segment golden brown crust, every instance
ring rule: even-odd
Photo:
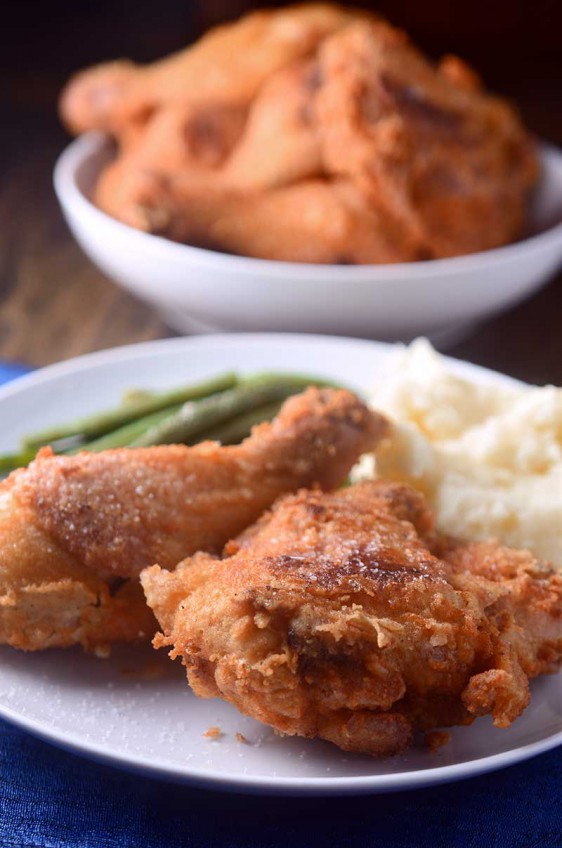
[[[512,106],[484,92],[464,64],[449,57],[441,67],[433,67],[411,44],[404,33],[381,22],[364,22],[352,25],[329,38],[319,47],[318,70],[323,82],[317,94],[316,108],[326,168],[332,173],[353,179],[375,208],[386,215],[388,228],[403,233],[403,259],[430,259],[488,249],[509,242],[521,233],[528,194],[538,178],[534,149]]]
[[[218,443],[207,442],[194,447],[170,446],[55,457],[48,448],[27,468],[15,472],[0,488],[3,505],[0,517],[0,641],[28,649],[80,643],[88,647],[150,636],[154,631],[153,619],[135,582],[141,569],[157,560],[170,567],[198,549],[219,551],[226,540],[252,522],[283,492],[316,482],[329,488],[340,483],[362,451],[372,448],[386,431],[386,422],[347,391],[313,389],[288,400],[273,423],[260,425],[242,445],[222,448]]]
[[[33,511],[16,500],[5,482],[0,488],[0,641],[23,650],[36,650],[80,644],[86,649],[105,654],[113,642],[147,641],[155,631],[156,623],[136,582],[103,579],[47,535],[37,523]]]
[[[105,211],[132,226],[179,241],[238,254],[290,261],[357,264],[424,260],[481,251],[510,242],[522,233],[529,194],[539,177],[535,148],[511,104],[487,94],[474,71],[453,55],[434,65],[415,49],[404,33],[370,13],[319,4],[307,4],[280,10],[254,13],[212,32],[182,53],[143,69],[122,61],[86,71],[68,85],[60,108],[74,132],[89,128],[110,129],[119,144],[118,156],[100,178],[94,200]]]
[[[379,755],[393,754],[409,745],[414,731],[471,722],[477,714],[491,713],[497,727],[508,726],[523,710],[529,701],[528,678],[557,668],[562,658],[562,580],[549,567],[537,564],[528,553],[507,551],[490,542],[487,548],[451,544],[437,537],[423,497],[406,486],[378,482],[359,485],[330,494],[307,490],[281,499],[258,523],[227,545],[223,559],[200,552],[170,573],[155,565],[140,576],[149,603],[163,630],[154,645],[172,647],[171,656],[181,656],[192,689],[202,697],[223,696],[244,712],[285,733],[326,738],[345,749]],[[519,562],[521,589],[517,591],[507,571]]]
[[[121,134],[119,155],[102,173],[94,191],[95,202],[106,212],[135,227],[156,232],[171,230],[173,208],[167,209],[165,203],[155,203],[159,191],[169,191],[170,180],[180,172],[203,190],[209,183],[213,175],[227,159],[244,130],[247,108],[243,105],[226,103],[198,104],[180,102],[164,106],[144,121],[132,124]]]
[[[120,577],[137,576],[146,565],[157,561],[168,567],[197,550],[219,551],[225,541],[248,525],[283,492],[314,483],[329,488],[341,482],[359,455],[386,433],[386,423],[349,392],[326,389],[312,389],[287,401],[275,421],[255,428],[251,437],[238,446],[223,447],[208,441],[192,447],[167,445],[160,447],[116,450],[57,457],[45,449],[29,467],[13,474],[10,486],[19,503],[33,510],[37,524],[53,539],[98,574],[113,574]]]
[[[445,543],[443,555],[450,568],[450,582],[459,590],[464,591],[466,585],[478,597],[480,602],[488,604],[488,614],[493,615],[504,636],[515,649],[524,674],[530,678],[557,670],[560,661],[562,614],[562,575],[554,573],[550,565],[536,559],[530,551],[510,549],[494,541],[467,544]]]
[[[367,204],[364,197],[350,180],[309,179],[259,192],[228,190],[189,178],[178,177],[169,183],[153,176],[145,175],[142,180],[136,180],[134,186],[135,199],[129,221],[144,230],[212,249],[220,249],[236,254],[288,261],[332,263],[345,265],[381,261],[394,262],[399,254],[401,239],[382,225],[382,218],[378,211]]]

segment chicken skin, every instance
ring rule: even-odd
[[[234,190],[227,192],[214,186],[189,179],[176,179],[173,184],[145,173],[142,180],[136,180],[121,211],[127,214],[127,223],[182,241],[187,241],[206,248],[226,250],[230,253],[284,261],[317,262],[347,265],[359,262],[393,261],[401,240],[394,232],[382,226],[382,217],[369,205],[351,181],[341,180],[331,183],[320,179],[304,181],[263,192],[247,193]]]
[[[281,498],[269,513],[225,547],[222,558],[201,552],[181,563],[173,573],[154,565],[143,572],[141,582],[163,632],[155,637],[155,647],[171,647],[171,658],[182,657],[193,692],[202,697],[221,696],[244,712],[283,733],[327,739],[345,750],[380,756],[398,753],[411,743],[414,731],[470,722],[488,712],[498,727],[507,727],[529,704],[528,678],[555,671],[562,659],[562,577],[524,551],[507,550],[495,543],[464,545],[440,538],[433,529],[433,519],[422,496],[407,486],[380,482],[361,484],[329,494],[314,489]]]
[[[92,200],[109,215],[140,230],[191,245],[263,259],[331,264],[371,264],[429,260],[487,250],[510,242],[523,234],[530,196],[540,176],[535,144],[511,104],[487,92],[475,72],[460,59],[448,55],[436,64],[423,55],[403,32],[372,13],[356,9],[313,3],[249,14],[237,22],[218,27],[181,53],[143,68],[126,62],[109,63],[83,72],[71,80],[61,96],[61,114],[72,132],[104,129],[117,143],[116,158],[100,173]]]
[[[15,472],[0,485],[0,642],[29,650],[80,643],[89,650],[104,651],[111,642],[149,638],[157,628],[137,581],[141,569],[157,561],[169,567],[198,550],[219,551],[226,541],[252,523],[280,494],[314,483],[329,489],[340,484],[361,453],[374,447],[387,430],[386,420],[372,412],[349,391],[313,388],[287,400],[274,422],[261,425],[240,445],[225,447],[210,441],[193,447],[167,446],[54,456],[46,448],[29,467]]]
[[[522,232],[529,195],[539,176],[534,145],[510,103],[487,93],[474,71],[457,57],[446,57],[435,67],[412,44],[404,33],[381,21],[355,23],[327,38],[318,51],[318,76],[321,81],[314,104],[326,172],[352,179],[374,208],[388,221],[387,226],[403,239],[398,252],[406,260],[433,259],[491,249],[517,238]]]

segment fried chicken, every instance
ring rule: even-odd
[[[0,485],[0,642],[29,650],[80,643],[89,650],[103,650],[114,641],[131,641],[152,636],[156,627],[137,580],[141,569],[157,561],[169,567],[198,550],[219,551],[226,541],[255,520],[280,494],[314,482],[327,489],[340,484],[361,453],[372,448],[386,432],[386,421],[366,408],[354,395],[344,390],[312,389],[287,400],[274,422],[261,425],[241,445],[225,447],[210,441],[193,447],[177,446],[117,450],[56,457],[46,448],[29,467],[15,472]]]
[[[60,110],[74,133],[93,128],[108,130],[119,144],[116,158],[101,175],[93,199],[107,213],[141,230],[198,246],[260,258],[321,263],[369,264],[424,260],[470,253],[504,245],[523,233],[528,200],[539,174],[534,144],[511,105],[485,91],[475,72],[458,58],[449,56],[434,65],[412,45],[405,33],[368,12],[320,4],[305,5],[254,13],[215,30],[178,55],[143,68],[124,62],[102,65],[75,77],[64,91]]]
[[[286,9],[253,13],[240,21],[212,31],[199,42],[173,59],[134,71],[135,86],[115,84],[114,97],[102,88],[113,86],[113,76],[125,73],[125,63],[112,63],[88,70],[70,82],[62,98],[62,111],[73,132],[84,131],[83,116],[77,119],[78,107],[90,108],[88,128],[111,129],[119,144],[118,156],[102,173],[94,190],[94,200],[103,211],[136,228],[201,245],[213,243],[212,232],[200,233],[199,198],[211,197],[214,218],[229,218],[232,204],[253,208],[255,191],[286,185],[321,173],[320,147],[313,123],[310,102],[315,86],[308,58],[324,36],[354,19],[373,18],[369,13],[322,4],[310,4]],[[158,80],[153,107],[121,114],[116,102],[136,100],[130,89],[146,94],[145,78]],[[252,221],[242,231],[248,234],[248,245],[234,237],[221,246],[227,250],[229,241],[235,242],[231,252],[252,252]],[[236,52],[244,41],[262,40],[257,48],[240,63]],[[288,223],[284,207],[265,199],[263,204]],[[223,70],[213,60],[214,53],[220,54]],[[98,114],[93,107],[97,104],[105,110]],[[197,79],[199,65],[206,68]]]
[[[101,174],[94,191],[94,200],[99,207],[109,214],[132,226],[153,232],[168,231],[173,223],[171,206],[158,198],[159,192],[171,192],[177,174],[199,186],[203,193],[214,185],[213,179],[232,151],[245,126],[246,108],[236,105],[215,103],[211,106],[179,103],[166,106],[158,110],[139,127],[131,126],[126,134],[121,136],[119,154]]]
[[[146,230],[201,246],[264,259],[353,265],[358,262],[394,261],[401,239],[384,227],[376,211],[370,207],[352,182],[344,180],[330,182],[320,179],[303,181],[262,192],[227,191],[187,178],[170,182],[145,174],[142,180],[135,180],[135,201],[127,206],[127,222]]]
[[[327,739],[343,749],[379,756],[398,753],[410,744],[415,731],[472,722],[476,716],[490,713],[497,727],[507,727],[529,703],[528,678],[557,670],[562,658],[562,576],[527,552],[509,550],[495,543],[465,545],[440,538],[434,530],[433,519],[421,495],[407,486],[381,482],[361,484],[329,494],[308,490],[281,498],[268,514],[226,546],[222,558],[199,552],[169,572],[155,565],[141,573],[142,586],[164,632],[155,638],[155,647],[171,647],[171,657],[182,657],[190,685],[199,697],[223,697],[244,712],[283,733]]]
[[[487,94],[472,69],[455,57],[448,57],[435,67],[410,43],[405,33],[381,21],[354,23],[324,40],[318,51],[317,74],[321,81],[316,98],[316,110],[326,172],[353,179],[372,205],[385,215],[390,229],[404,234],[401,257],[409,260],[438,258],[489,249],[516,239],[522,231],[528,195],[538,178],[536,156],[530,139],[510,103]]]
[[[303,60],[277,72],[266,80],[256,97],[250,105],[245,128],[226,161],[220,175],[221,184],[230,189],[250,192],[291,185],[299,181],[323,176],[322,152],[314,111],[314,99],[317,85],[315,63],[310,60]]]

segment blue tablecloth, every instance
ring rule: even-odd
[[[111,768],[94,764],[37,740],[6,723],[0,721],[0,847],[5,848],[230,848],[298,848],[315,845],[337,848],[515,848],[562,848],[562,748],[523,764],[489,775],[436,788],[391,795],[360,798],[293,799],[254,797],[193,790],[127,774]],[[0,382],[23,373],[21,367],[0,365]]]
[[[15,363],[4,363],[0,362],[0,384],[4,383],[8,381],[24,374],[29,370],[26,366]]]

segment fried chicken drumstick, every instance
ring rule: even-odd
[[[202,552],[182,562],[173,573],[154,566],[144,571],[140,579],[163,632],[154,639],[156,647],[171,646],[171,656],[183,659],[191,688],[202,697],[222,696],[244,712],[284,733],[326,739],[346,750],[376,755],[393,755],[410,745],[414,731],[472,722],[475,716],[490,713],[497,727],[507,727],[529,704],[529,678],[556,670],[562,659],[562,577],[524,551],[509,550],[495,543],[462,545],[438,537],[423,497],[405,485],[369,482],[328,494],[310,490],[283,497],[264,517],[225,548],[223,559]]]
[[[311,389],[288,400],[273,423],[259,425],[241,445],[225,447],[210,441],[192,447],[168,446],[55,456],[47,449],[27,468],[15,472],[0,485],[0,641],[28,651],[78,643],[90,650],[103,650],[113,642],[150,638],[157,628],[137,581],[141,569],[157,561],[169,567],[198,550],[219,551],[226,541],[258,518],[280,494],[315,482],[326,489],[339,485],[361,453],[373,447],[386,431],[386,420],[369,411],[352,393],[343,390]]]
[[[513,106],[487,92],[472,68],[451,55],[434,64],[415,48],[404,32],[367,11],[314,3],[254,13],[213,30],[183,52],[144,68],[122,61],[84,71],[68,83],[61,100],[62,117],[73,133],[96,128],[111,133],[118,146],[117,157],[99,176],[93,199],[103,211],[137,229],[197,246],[258,258],[333,264],[369,264],[425,260],[472,253],[506,244],[523,234],[529,196],[539,177],[535,146]]]

